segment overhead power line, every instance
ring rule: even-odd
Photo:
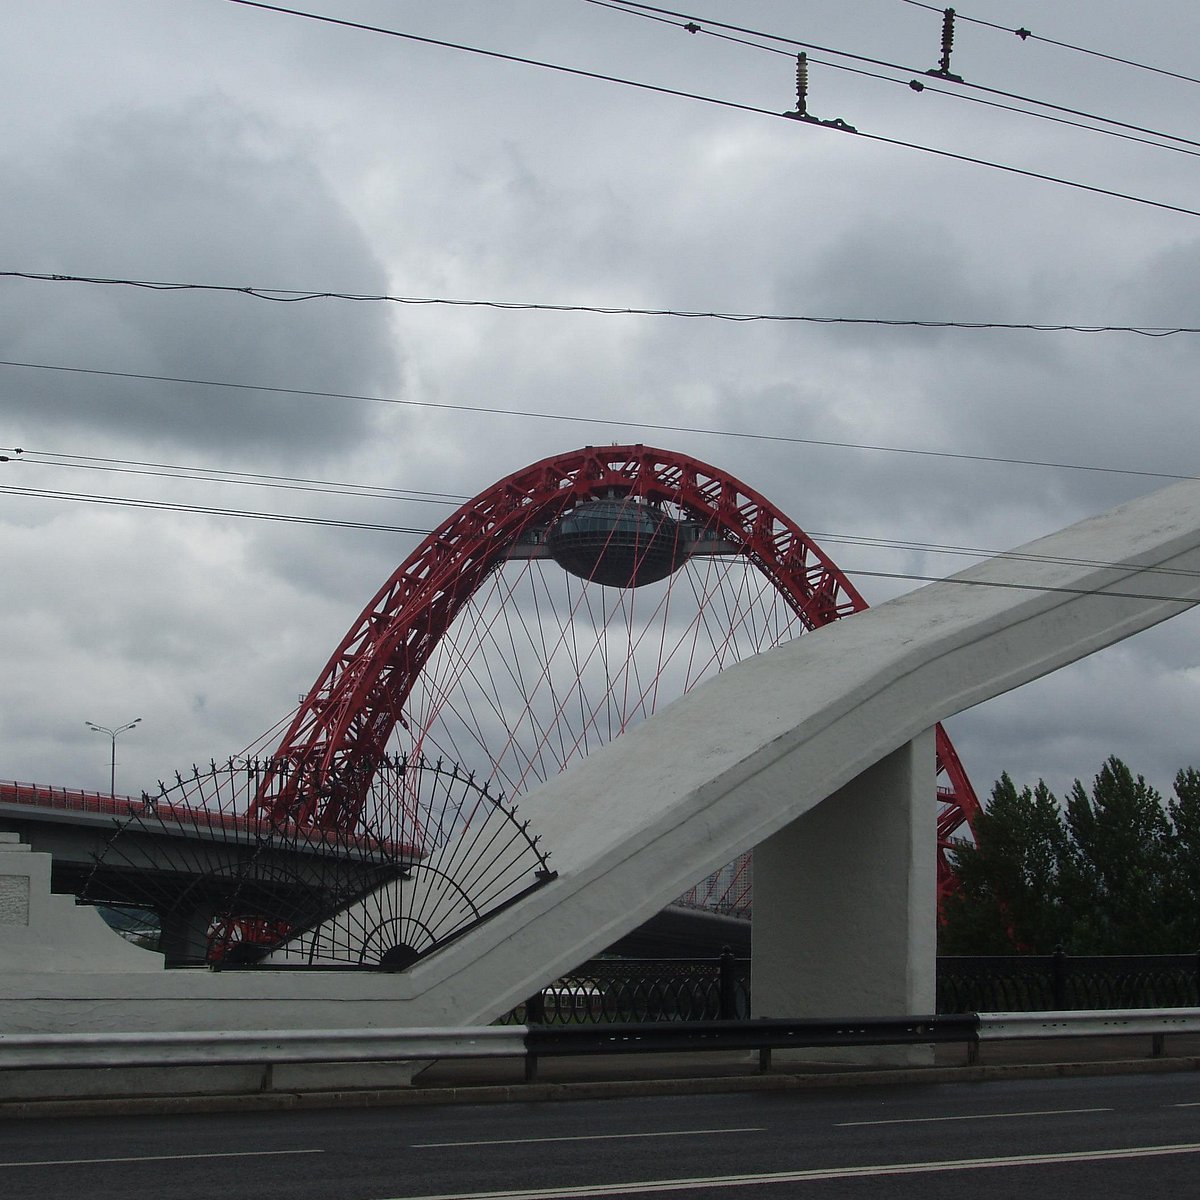
[[[1191,474],[1156,471],[1049,460],[1021,458],[803,437],[795,435],[706,427],[480,405],[474,405],[206,379],[7,360],[0,360],[0,367],[49,371],[74,375],[187,385],[271,394],[355,401],[448,411],[476,413],[646,431],[679,433],[777,443],[898,454],[938,459],[1087,472],[1169,480],[1197,478]]]
[[[636,12],[644,12],[680,18],[703,29],[707,27],[728,30],[801,48],[814,49],[819,52],[916,76],[921,83],[928,72],[903,64],[837,49],[806,40],[709,19],[693,13],[664,8],[632,0],[610,0],[610,5]],[[1097,121],[1120,128],[1200,148],[1200,141],[1191,138],[1162,131],[1015,93],[983,85],[955,76],[934,72],[936,76],[963,87],[1012,100],[1017,100],[1053,111]],[[252,0],[233,0],[248,3]]]
[[[260,472],[242,472],[224,468],[211,468],[120,459],[60,452],[0,447],[0,461],[16,461],[26,464],[197,482],[248,486],[329,495],[337,495],[437,505],[458,504],[469,498],[464,495],[442,492],[423,491],[360,483],[350,483],[272,475]]]
[[[224,0],[240,6],[444,48],[574,76],[779,119],[788,119],[788,114],[757,106],[687,91],[468,45],[254,0]],[[805,125],[844,132],[863,139],[999,171],[1183,215],[1200,217],[1200,210],[998,162],[852,128],[844,124],[804,121]],[[821,51],[900,70],[908,68],[771,34],[757,34],[798,45],[810,45]],[[1200,147],[1200,142],[1105,118],[1092,117],[1121,127]],[[1044,102],[1028,100],[1043,106],[1074,115],[1094,116]],[[972,84],[967,86],[1012,99],[1029,99]],[[629,6],[679,16],[687,15],[646,5]],[[717,22],[705,22],[729,29],[741,28]],[[630,0],[615,0],[626,5]]]
[[[371,484],[299,479],[291,476],[275,476],[259,472],[251,473],[189,465],[156,463],[43,450],[0,447],[0,461],[18,461],[23,464],[121,473],[196,482],[240,484],[352,497],[423,503],[459,507],[472,498],[464,494],[433,492]],[[1056,563],[1100,567],[1113,567],[1117,564],[1107,560],[1053,557],[1021,552],[1006,552],[988,548],[868,535],[810,531],[810,536],[824,544],[837,544],[979,558],[996,557],[1024,561],[1051,561]],[[1160,568],[1164,573],[1194,576],[1196,572]],[[235,510],[216,510],[227,514]]]
[[[0,493],[110,506],[170,512],[180,512],[268,521],[427,536],[430,530],[426,529],[377,523],[267,512],[124,497],[0,485]]]
[[[0,447],[0,461],[18,461],[23,464],[104,471],[213,483],[228,483],[313,492],[320,494],[424,503],[458,507],[472,498],[464,494],[424,491],[369,484],[299,479],[295,477],[243,472],[190,465],[154,463],[51,451]],[[1000,551],[995,549],[877,536],[811,531],[809,535],[821,543],[909,551],[978,558],[999,557],[1013,560],[1114,568],[1119,565],[1107,560],[1051,557],[1029,553]],[[1161,573],[1195,576],[1197,572],[1158,567]],[[231,514],[242,510],[214,509],[216,513]]]
[[[367,522],[157,501],[134,498],[0,485],[0,494],[14,495],[115,507],[167,512],[179,512],[304,525],[404,534],[428,537],[434,530]],[[1011,581],[994,581],[864,569],[856,569],[845,573],[857,576],[928,582],[937,582],[1040,592],[1079,595],[1101,595],[1113,598],[1158,600],[1192,607],[1200,602],[1194,598],[1112,590],[1106,587],[1087,589]],[[1083,565],[1129,573],[1134,569],[1125,564],[1054,558],[1049,556],[1015,555],[1015,559],[1053,565]],[[1143,573],[1173,575],[1196,578],[1200,573],[1180,569],[1147,567],[1136,569]],[[1003,554],[992,557],[1009,557]]]
[[[1095,124],[970,94],[931,82],[928,71],[914,79],[914,71],[900,66],[892,67],[908,78],[835,61],[808,56],[810,64],[884,82],[923,94],[927,92],[961,102],[966,102],[1015,114],[1177,153],[1200,157],[1200,149],[1190,149],[1186,146]],[[792,50],[718,31],[689,19],[666,16],[627,7],[619,0],[583,0],[586,3],[682,30],[686,32],[792,59],[796,56]],[[1039,105],[1039,101],[1026,98],[1025,103]],[[758,35],[774,40],[775,35]],[[1107,120],[1091,116],[1091,120]]]
[[[955,13],[957,20],[989,28],[1016,36],[1023,41],[1037,41],[1074,52],[1195,84],[1200,84],[1200,78],[1124,57],[1036,34],[1030,29],[1023,27],[1014,28],[964,14],[956,8]],[[920,0],[901,0],[905,3],[939,13],[944,12],[944,6],[936,5]]]
[[[1074,323],[1046,323],[867,317],[657,308],[611,305],[518,301],[286,289],[272,287],[174,282],[0,270],[0,279],[126,287],[161,292],[193,291],[242,295],[251,298],[282,303],[296,303],[317,300],[491,309],[502,311],[527,311],[622,316],[664,317],[723,321],[731,323],[782,323],[987,331],[1099,333],[1126,333],[1155,338],[1200,333],[1200,326],[1165,326]]]

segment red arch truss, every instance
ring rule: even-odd
[[[671,505],[708,538],[718,538],[762,573],[791,608],[803,629],[812,630],[869,607],[848,579],[803,530],[758,493],[720,469],[679,453],[635,445],[587,448],[548,458],[502,479],[459,508],[419,545],[372,599],[328,661],[280,743],[252,807],[277,819],[329,829],[352,829],[358,823],[372,777],[397,724],[405,725],[404,708],[417,676],[463,606],[520,544],[536,543],[559,516],[583,500],[614,495]],[[950,739],[937,727],[939,892],[953,879],[945,854],[949,839],[973,819],[979,805]]]

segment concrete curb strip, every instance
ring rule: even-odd
[[[529,1103],[604,1099],[637,1096],[661,1096],[763,1091],[822,1090],[835,1088],[983,1082],[1005,1080],[1200,1072],[1200,1057],[1184,1057],[1080,1062],[1034,1063],[879,1069],[850,1069],[832,1072],[751,1074],[721,1077],[630,1079],[499,1085],[255,1093],[231,1095],[170,1095],[84,1099],[67,1098],[0,1102],[0,1119],[170,1115],[227,1112],[260,1112],[338,1108],[397,1107],[463,1104]]]

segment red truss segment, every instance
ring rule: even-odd
[[[853,585],[805,532],[754,490],[715,467],[677,453],[638,445],[588,448],[548,458],[497,482],[461,507],[424,540],[373,598],[327,663],[273,756],[278,767],[263,780],[253,810],[326,829],[354,829],[374,774],[397,722],[404,725],[403,708],[419,673],[461,609],[519,541],[547,528],[578,501],[614,494],[672,505],[709,535],[720,537],[753,564],[785,599],[806,629],[812,630],[869,607]],[[945,852],[952,836],[979,811],[976,797],[948,738],[939,725],[936,735],[939,779],[939,891],[946,889],[952,877]]]

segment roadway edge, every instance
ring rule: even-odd
[[[0,1119],[130,1116],[463,1104],[521,1103],[717,1093],[980,1082],[1001,1080],[1172,1073],[1200,1071],[1200,1056],[1105,1061],[900,1068],[838,1072],[749,1074],[742,1076],[519,1083],[498,1085],[320,1090],[191,1095],[157,1095],[76,1099],[72,1098],[0,1101]]]

